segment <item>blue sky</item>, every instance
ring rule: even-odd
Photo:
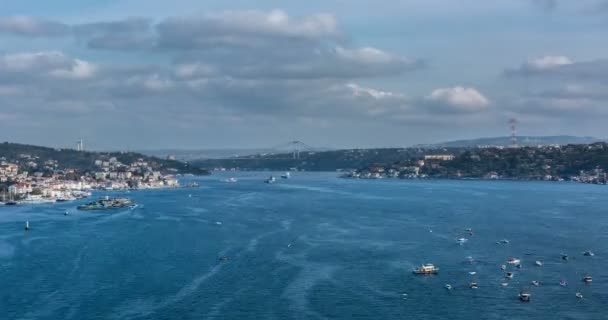
[[[0,133],[9,141],[70,147],[77,138],[84,137],[93,148],[203,148],[266,147],[297,138],[313,146],[338,147],[404,146],[454,139],[506,135],[511,116],[520,120],[520,134],[539,135],[568,134],[607,137],[603,123],[608,85],[608,0],[561,1],[557,0],[459,1],[421,0],[374,1],[355,0],[253,1],[57,0],[53,1],[5,0],[0,10]]]

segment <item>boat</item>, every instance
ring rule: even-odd
[[[239,181],[235,178],[233,177],[229,177],[231,178],[228,178],[222,181],[230,183],[235,183]]]
[[[537,260],[536,262],[535,260],[535,265],[539,267],[543,266],[543,263],[542,262]]]
[[[592,277],[588,275],[586,276],[582,279],[583,281],[583,282],[587,283],[591,283],[592,281]]]
[[[414,269],[413,272],[415,274],[421,274],[425,275],[432,274],[437,274],[439,270],[439,268],[437,268],[432,264],[425,264],[421,266]]]
[[[506,287],[510,284],[508,282],[504,282],[502,283],[501,284],[502,287]]]
[[[64,212],[65,217],[66,216],[70,213],[66,210],[65,212]]]
[[[274,176],[270,176],[269,178],[265,180],[265,183],[270,184],[274,183],[276,182],[276,178]]]
[[[462,245],[468,241],[468,239],[464,238],[461,238],[457,239],[457,242],[461,245]]]
[[[524,302],[529,302],[531,298],[531,294],[530,293],[525,291],[521,291],[519,294],[519,299]]]
[[[448,290],[452,290],[453,287],[451,286],[453,285],[447,284],[446,283],[444,287]]]
[[[504,244],[509,244],[509,240],[505,239],[503,239],[499,241],[499,243]]]
[[[9,201],[5,202],[5,205],[13,206],[18,204],[18,202],[14,201],[10,200],[12,201]]]
[[[507,277],[505,278],[512,279],[513,277],[513,273],[511,272],[507,272],[505,276]]]
[[[509,258],[507,262],[509,264],[517,265],[521,263],[521,260],[516,258]]]
[[[474,282],[472,283],[470,283],[469,287],[472,289],[478,289],[478,284]]]
[[[517,264],[516,267],[517,269],[521,269],[522,267],[522,265],[521,264]]]
[[[502,271],[506,270],[507,266],[503,264],[502,266],[501,264],[501,270],[504,270]]]
[[[540,286],[540,281],[534,280],[530,283],[534,286],[538,286],[536,287]]]
[[[95,210],[106,210],[126,208],[132,208],[136,205],[131,199],[127,198],[111,198],[106,196],[97,200],[77,207],[78,210],[90,211]]]
[[[290,177],[290,172],[285,172],[285,174],[280,176],[282,177],[281,178],[285,179],[289,179]]]
[[[564,286],[563,287],[567,286],[567,281],[564,280],[560,280],[560,286]]]
[[[583,299],[583,297],[582,293],[578,292],[574,295],[579,299]]]
[[[229,261],[230,259],[230,258],[226,256],[223,256],[218,259],[221,261]]]
[[[566,261],[569,260],[569,256],[565,254],[562,254],[562,260]]]
[[[582,254],[585,256],[594,256],[595,254],[591,251],[587,250],[589,251],[586,251]]]
[[[26,231],[29,231],[30,229],[29,221],[26,221],[25,228]]]
[[[471,275],[476,275],[477,272],[473,271],[468,273]]]

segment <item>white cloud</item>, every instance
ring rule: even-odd
[[[565,56],[545,56],[535,59],[531,60],[526,63],[526,67],[533,70],[539,70],[539,71],[551,69],[556,68],[561,66],[573,64],[572,60]]]
[[[51,75],[59,78],[74,79],[85,79],[93,77],[99,68],[95,65],[86,61],[78,59],[75,59],[70,67],[66,69],[57,69],[50,72]]]
[[[458,111],[474,112],[486,109],[490,105],[490,101],[484,95],[474,88],[467,88],[460,86],[449,88],[441,88],[433,90],[426,98],[430,102],[446,105]]]
[[[391,92],[387,91],[383,91],[371,88],[361,86],[354,83],[349,83],[345,86],[350,89],[351,89],[354,96],[365,97],[370,97],[378,100],[382,99],[391,98],[403,98],[404,95]]]

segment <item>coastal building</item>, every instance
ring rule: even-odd
[[[454,159],[456,157],[452,154],[434,154],[432,155],[425,155],[424,158],[426,160],[433,160],[450,161]]]

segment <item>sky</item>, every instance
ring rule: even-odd
[[[150,149],[265,148],[295,140],[320,148],[399,147],[460,139],[509,135],[509,119],[516,118],[520,135],[571,135],[607,138],[606,119],[608,112],[608,0],[452,0],[309,0],[305,1],[187,0],[1,0],[0,19],[0,141],[73,148],[80,137],[89,149]]]

